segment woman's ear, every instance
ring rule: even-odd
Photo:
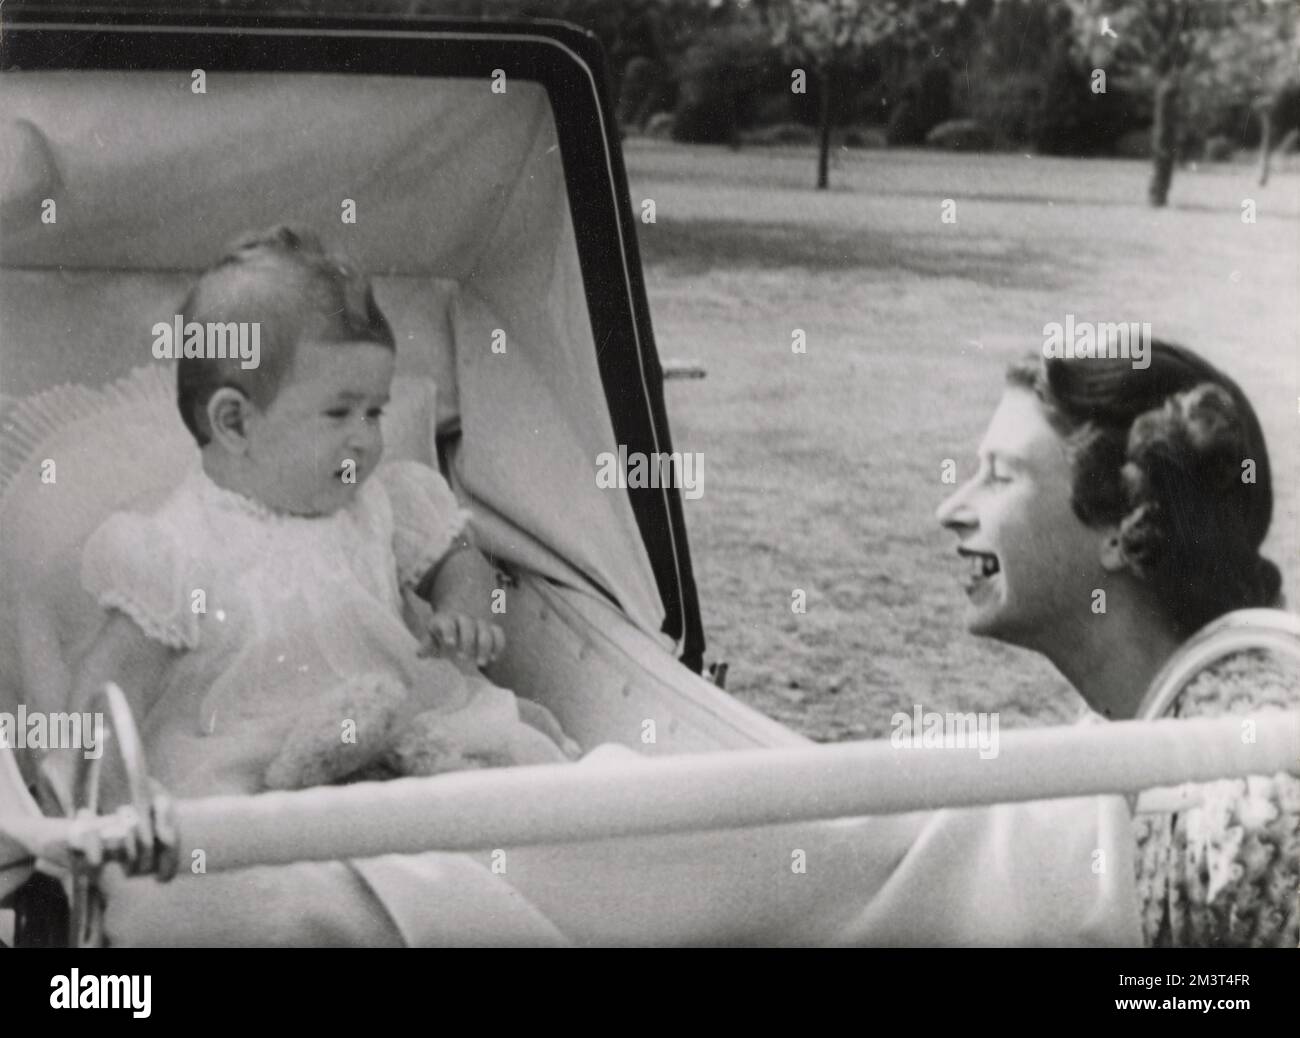
[[[212,440],[220,444],[230,453],[241,455],[248,450],[247,421],[251,414],[251,403],[240,390],[229,387],[223,387],[214,392],[209,400],[206,409]]]
[[[1099,560],[1103,568],[1108,572],[1119,572],[1129,568],[1122,549],[1120,536],[1118,527],[1111,527],[1102,531],[1102,538],[1099,545]]]

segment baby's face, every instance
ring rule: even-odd
[[[375,470],[384,449],[378,418],[388,401],[395,360],[393,351],[371,343],[301,344],[276,398],[265,411],[256,412],[247,424],[248,453],[254,492],[259,501],[278,511],[310,516],[331,514],[352,501],[361,483]]]

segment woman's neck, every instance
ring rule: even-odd
[[[1126,720],[1134,718],[1152,682],[1167,660],[1179,649],[1182,639],[1158,610],[1121,608],[1078,625],[1055,645],[1042,650],[1094,711],[1111,720]]]

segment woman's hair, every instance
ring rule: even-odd
[[[1245,395],[1233,380],[1184,347],[1152,340],[1150,367],[1136,370],[1126,358],[1029,359],[1008,369],[1008,383],[1035,392],[1049,421],[1065,441],[1071,473],[1073,511],[1088,526],[1118,525],[1122,554],[1130,570],[1151,586],[1179,631],[1184,637],[1231,609],[1278,605],[1281,576],[1276,566],[1258,553],[1271,521],[1273,502],[1269,461],[1260,422]]]
[[[215,264],[203,273],[180,306],[185,322],[244,322],[259,324],[260,356],[256,367],[244,368],[239,359],[182,358],[178,361],[177,400],[182,419],[201,447],[211,440],[206,410],[209,400],[219,387],[238,389],[260,409],[268,407],[276,397],[300,343],[373,343],[395,350],[395,339],[385,317],[377,306],[369,280],[343,255],[327,252],[314,232],[283,226],[241,236]]]

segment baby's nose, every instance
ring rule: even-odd
[[[378,420],[364,419],[353,426],[349,438],[349,446],[358,450],[370,450],[383,441]]]

